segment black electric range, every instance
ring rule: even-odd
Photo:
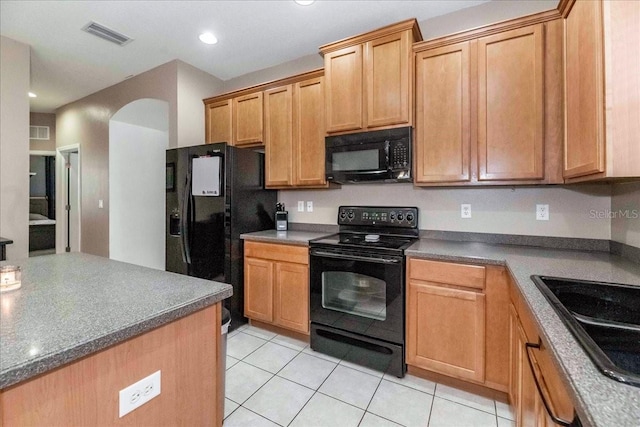
[[[311,347],[315,350],[325,353],[402,377],[407,370],[404,362],[405,320],[405,268],[404,251],[419,238],[418,209],[414,207],[389,207],[341,206],[338,211],[339,233],[310,241],[310,267]]]

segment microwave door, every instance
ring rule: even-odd
[[[338,174],[385,173],[387,169],[388,157],[388,144],[364,144],[340,146],[332,147],[327,149],[327,170]]]

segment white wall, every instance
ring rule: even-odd
[[[434,189],[415,188],[410,184],[378,184],[374,185],[345,185],[335,190],[279,191],[279,201],[284,202],[289,212],[291,222],[304,223],[337,224],[337,206],[348,205],[417,206],[420,210],[419,229],[545,236],[610,239],[611,234],[610,219],[593,219],[591,210],[605,210],[611,207],[611,187],[607,185],[598,185],[567,187],[450,188]],[[535,204],[549,204],[550,221],[536,221],[535,216]],[[313,201],[313,212],[297,213],[297,200]],[[460,206],[464,202],[472,205],[472,219],[460,219]]]
[[[109,123],[110,142],[109,147],[109,185],[110,201],[109,224],[109,253],[111,259],[164,270],[165,263],[165,152],[168,146],[168,132],[116,121],[119,111]],[[165,119],[168,124],[168,103]]]
[[[491,1],[479,5],[429,19],[419,22],[424,41],[430,39],[482,26],[541,12],[557,8],[558,0],[520,0],[516,1]]]
[[[611,230],[612,240],[640,248],[640,181],[635,183],[617,184],[613,186],[610,215],[611,217]]]
[[[7,260],[23,258],[28,257],[29,169],[29,102],[27,94],[30,87],[30,46],[5,37],[0,36],[0,236],[11,239],[15,242],[7,247]]]
[[[181,61],[177,61],[177,122],[178,132],[177,147],[200,145],[205,142],[205,135],[204,118],[205,116],[203,99],[223,93],[223,81],[199,69]]]

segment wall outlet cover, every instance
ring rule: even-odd
[[[549,205],[547,204],[537,204],[536,207],[536,220],[540,220],[547,221],[549,220]]]
[[[461,218],[467,219],[472,217],[471,212],[471,205],[469,204],[461,204]]]
[[[313,212],[313,203],[314,202],[310,201],[305,202],[307,203],[307,212]]]
[[[161,371],[159,370],[154,373],[123,389],[119,393],[119,416],[120,418],[141,406],[160,394],[161,392]]]
[[[297,211],[300,212],[304,212],[304,201],[298,201],[297,204]]]

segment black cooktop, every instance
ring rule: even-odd
[[[417,239],[408,237],[382,234],[371,234],[347,232],[343,232],[313,240],[312,244],[325,244],[341,246],[347,246],[379,248],[399,250],[403,250],[410,246]]]

